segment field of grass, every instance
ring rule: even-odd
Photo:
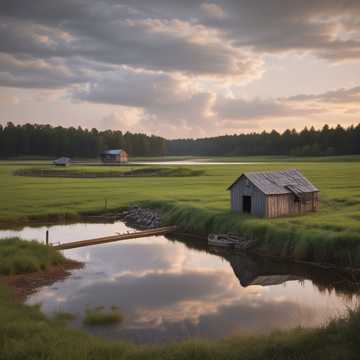
[[[46,269],[50,266],[63,264],[66,261],[62,254],[58,252],[51,247],[46,246],[35,241],[27,241],[16,238],[8,238],[0,240],[0,275],[12,275],[28,273]]]
[[[210,230],[240,232],[258,239],[260,248],[291,254],[299,258],[328,260],[335,256],[335,261],[360,264],[359,254],[360,236],[360,163],[352,161],[308,162],[274,162],[239,165],[234,164],[194,166],[189,168],[206,171],[202,176],[166,178],[77,179],[57,178],[40,178],[13,176],[13,171],[25,165],[0,164],[0,220],[5,227],[9,221],[69,217],[85,212],[102,212],[104,204],[104,199],[108,199],[108,207],[115,210],[125,207],[130,203],[141,202],[161,209],[165,222],[176,222],[189,231],[206,232]],[[358,359],[360,351],[360,311],[350,312],[346,318],[335,320],[319,329],[299,329],[274,333],[268,336],[238,337],[215,341],[195,340],[161,346],[137,346],[129,343],[105,341],[85,334],[66,326],[63,316],[47,319],[38,308],[15,303],[9,293],[7,288],[0,284],[0,359],[80,359],[246,359],[250,360],[265,359],[289,360],[310,359]],[[239,216],[229,211],[229,195],[225,188],[244,171],[285,169],[295,167],[302,171],[321,191],[321,210],[315,214],[270,220]],[[25,246],[19,239],[0,241],[0,265],[11,259],[3,273],[19,273],[46,267],[45,258],[53,264],[52,254],[42,255],[49,249],[41,245],[30,243]],[[14,260],[19,255],[31,265],[19,268]],[[55,255],[54,262],[63,261]]]
[[[144,202],[149,205],[160,207],[163,212],[165,221],[183,225],[184,229],[199,232],[223,231],[243,233],[260,241],[259,246],[267,251],[271,250],[274,255],[292,256],[300,260],[330,261],[346,265],[360,265],[360,162],[355,161],[357,157],[339,158],[345,161],[336,161],[336,156],[333,161],[319,162],[314,161],[296,162],[266,161],[247,164],[201,165],[186,165],[187,169],[205,171],[201,176],[167,177],[151,177],[88,179],[43,178],[12,176],[15,169],[24,168],[24,162],[20,165],[0,164],[1,199],[0,206],[0,221],[5,227],[9,221],[18,221],[36,219],[72,218],[81,213],[96,213],[104,210],[104,200],[107,199],[107,211],[121,209],[132,203]],[[261,170],[278,170],[296,167],[321,190],[321,207],[319,212],[301,216],[276,219],[258,219],[229,212],[229,194],[226,189],[242,172]],[[167,169],[180,167],[162,165]],[[76,167],[86,172],[86,167]],[[103,171],[108,167],[99,167]]]

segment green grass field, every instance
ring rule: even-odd
[[[0,206],[0,221],[4,227],[10,222],[37,219],[71,218],[80,213],[104,212],[105,198],[107,202],[107,211],[123,208],[132,203],[144,202],[151,206],[156,206],[162,209],[165,222],[182,225],[185,230],[201,232],[224,231],[243,233],[260,241],[261,247],[267,251],[272,250],[274,255],[289,255],[302,260],[335,262],[346,266],[360,264],[360,163],[357,156],[328,159],[324,162],[312,161],[310,157],[304,162],[284,162],[282,158],[264,158],[262,162],[241,165],[228,163],[224,165],[185,165],[187,169],[205,171],[201,176],[167,177],[155,177],[83,179],[26,177],[12,176],[15,170],[26,167],[23,162],[0,164],[1,199]],[[268,220],[242,216],[230,212],[229,194],[226,189],[242,172],[260,170],[278,170],[296,167],[321,190],[321,208],[319,212],[300,216]],[[90,167],[72,166],[71,170],[82,171],[110,171],[108,166]],[[130,171],[134,167],[124,166],[120,171]],[[251,158],[242,158],[243,161],[251,162]],[[29,163],[28,167],[33,167],[34,163]],[[180,166],[163,166],[175,168]]]

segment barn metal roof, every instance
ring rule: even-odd
[[[125,151],[121,149],[113,149],[111,150],[107,150],[102,152],[103,155],[117,155],[121,154],[121,152]]]
[[[239,180],[243,175],[247,178],[260,190],[265,194],[269,195],[278,194],[282,194],[293,193],[298,196],[305,193],[318,192],[319,190],[296,169],[289,169],[291,170],[277,171],[255,172],[247,172],[241,175],[234,183],[229,186],[228,190],[230,190]]]

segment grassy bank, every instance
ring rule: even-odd
[[[180,231],[202,234],[206,236],[210,233],[231,233],[241,235],[248,239],[256,239],[256,252],[261,254],[292,259],[302,261],[329,263],[347,267],[360,266],[360,232],[349,229],[343,229],[340,225],[338,231],[319,226],[315,228],[309,224],[281,219],[266,221],[249,216],[242,216],[230,211],[217,211],[186,206],[171,202],[164,202],[148,201],[142,203],[143,206],[160,210],[163,223],[167,225],[174,224],[178,225]]]
[[[66,260],[63,255],[51,247],[43,245],[34,241],[25,241],[18,238],[8,238],[0,240],[0,275],[14,275],[34,272],[47,269],[51,266],[61,265],[65,263]]]
[[[7,290],[0,283],[0,358],[10,360],[58,359],[91,360],[104,359],[193,359],[246,359],[250,360],[265,359],[289,360],[308,359],[358,359],[360,348],[360,312],[351,312],[347,318],[334,321],[325,327],[312,330],[304,330],[300,329],[284,332],[275,333],[269,336],[243,337],[236,337],[217,341],[195,340],[163,346],[137,346],[127,343],[107,341],[92,337],[81,332],[67,327],[61,319],[47,319],[37,308],[14,303],[11,299]]]

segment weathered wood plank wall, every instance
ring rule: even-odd
[[[256,187],[247,179],[243,177],[235,184],[231,190],[231,206],[232,210],[242,213],[243,211],[243,196],[251,196],[251,213],[257,216],[262,217],[266,216],[266,196]]]

